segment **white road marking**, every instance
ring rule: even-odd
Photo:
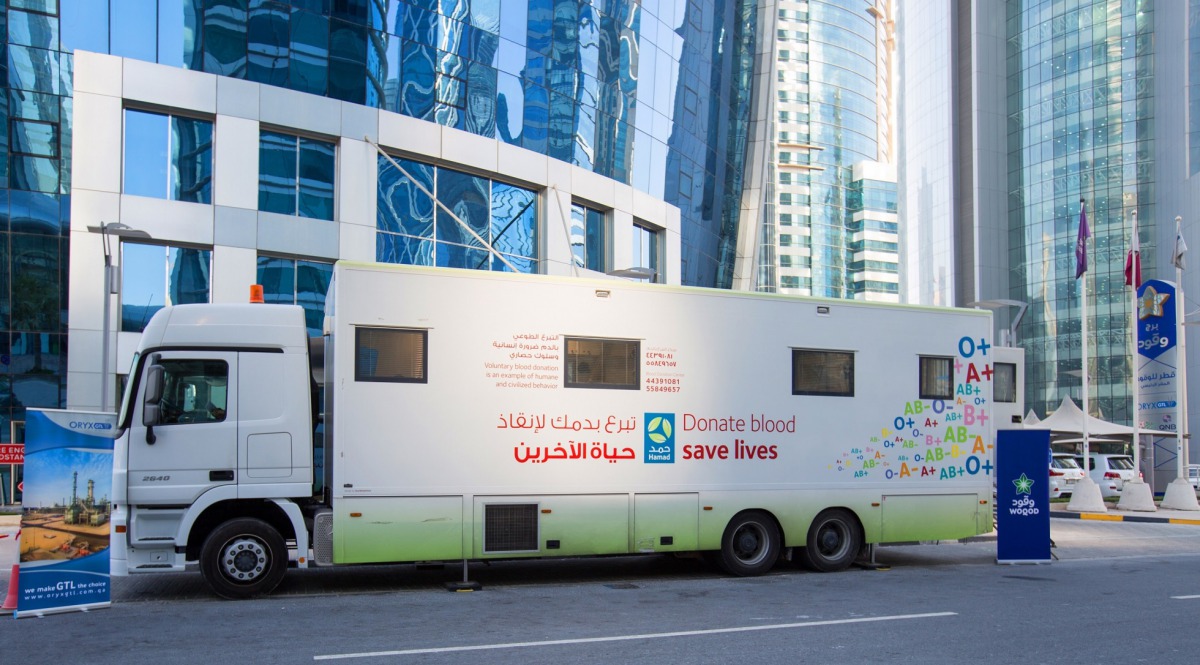
[[[357,658],[434,654],[580,644],[656,639],[770,630],[824,626],[956,616],[955,612],[930,613],[857,618],[728,628],[586,638],[477,645],[401,650],[322,655],[315,655],[313,660],[335,660]]]
[[[1183,596],[1172,596],[1171,599],[1200,599],[1200,595],[1185,595]]]

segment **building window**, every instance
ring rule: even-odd
[[[665,263],[661,260],[662,252],[661,231],[643,223],[635,222],[633,226],[633,240],[632,267],[647,268],[651,271],[651,275],[642,281],[657,283],[662,283],[664,279],[661,268]]]
[[[427,383],[427,330],[371,328],[356,328],[355,347],[355,381],[367,382]]]
[[[919,398],[924,399],[938,399],[942,400],[953,399],[953,359],[949,357],[942,357],[920,356],[919,361]]]
[[[780,287],[786,289],[799,289],[801,285],[799,276],[789,275],[780,275]],[[789,268],[794,267],[793,262],[793,257],[785,255],[780,256],[781,261],[780,266]]]
[[[529,189],[415,161],[389,158],[381,155],[378,162],[379,176],[377,199],[377,260],[382,262],[473,269],[537,273],[539,260],[537,206],[538,194]],[[503,259],[489,251],[483,242],[488,243]]]
[[[59,139],[58,132],[59,128],[57,123],[11,119],[9,129],[9,148],[11,153],[45,157],[57,157],[59,152]]]
[[[639,390],[640,342],[636,340],[573,338],[567,337],[566,341],[565,386],[571,388],[601,388]]]
[[[260,135],[259,164],[260,175],[259,188],[259,210],[263,211],[331,221],[334,216],[334,188],[336,148],[335,143],[263,130]]]
[[[607,250],[607,217],[602,211],[589,208],[579,204],[572,204],[570,233],[571,247],[574,262],[577,267],[602,272],[608,271]]]
[[[854,353],[848,352],[801,349],[792,349],[792,395],[854,396]]]
[[[307,330],[310,337],[322,336],[325,300],[332,275],[332,263],[263,256],[258,257],[257,281],[263,288],[264,303],[300,305],[304,309]]]
[[[213,125],[209,121],[132,109],[125,109],[123,189],[126,194],[207,204],[211,202]]]
[[[1010,363],[997,362],[994,366],[993,387],[995,401],[999,403],[1015,403],[1017,399],[1017,387],[1016,364]]]
[[[208,302],[210,290],[211,250],[131,243],[121,243],[121,330],[127,332],[142,332],[152,315],[164,306]]]

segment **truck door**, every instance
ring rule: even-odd
[[[212,351],[165,351],[155,354],[164,371],[159,423],[153,427],[153,444],[148,441],[142,417],[145,384],[143,380],[135,405],[129,443],[128,498],[132,505],[163,504],[188,505],[210,488],[237,483],[237,443],[236,382],[229,379],[237,376],[237,353]]]

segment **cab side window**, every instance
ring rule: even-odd
[[[218,360],[165,359],[160,362],[164,369],[163,384],[163,396],[160,402],[161,424],[198,423],[221,422],[225,420],[227,406],[228,366],[226,362]]]

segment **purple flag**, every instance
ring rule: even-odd
[[[1077,262],[1076,279],[1080,277],[1088,270],[1087,249],[1087,240],[1091,235],[1087,220],[1084,202],[1081,199],[1081,209],[1079,227],[1075,253]]]

